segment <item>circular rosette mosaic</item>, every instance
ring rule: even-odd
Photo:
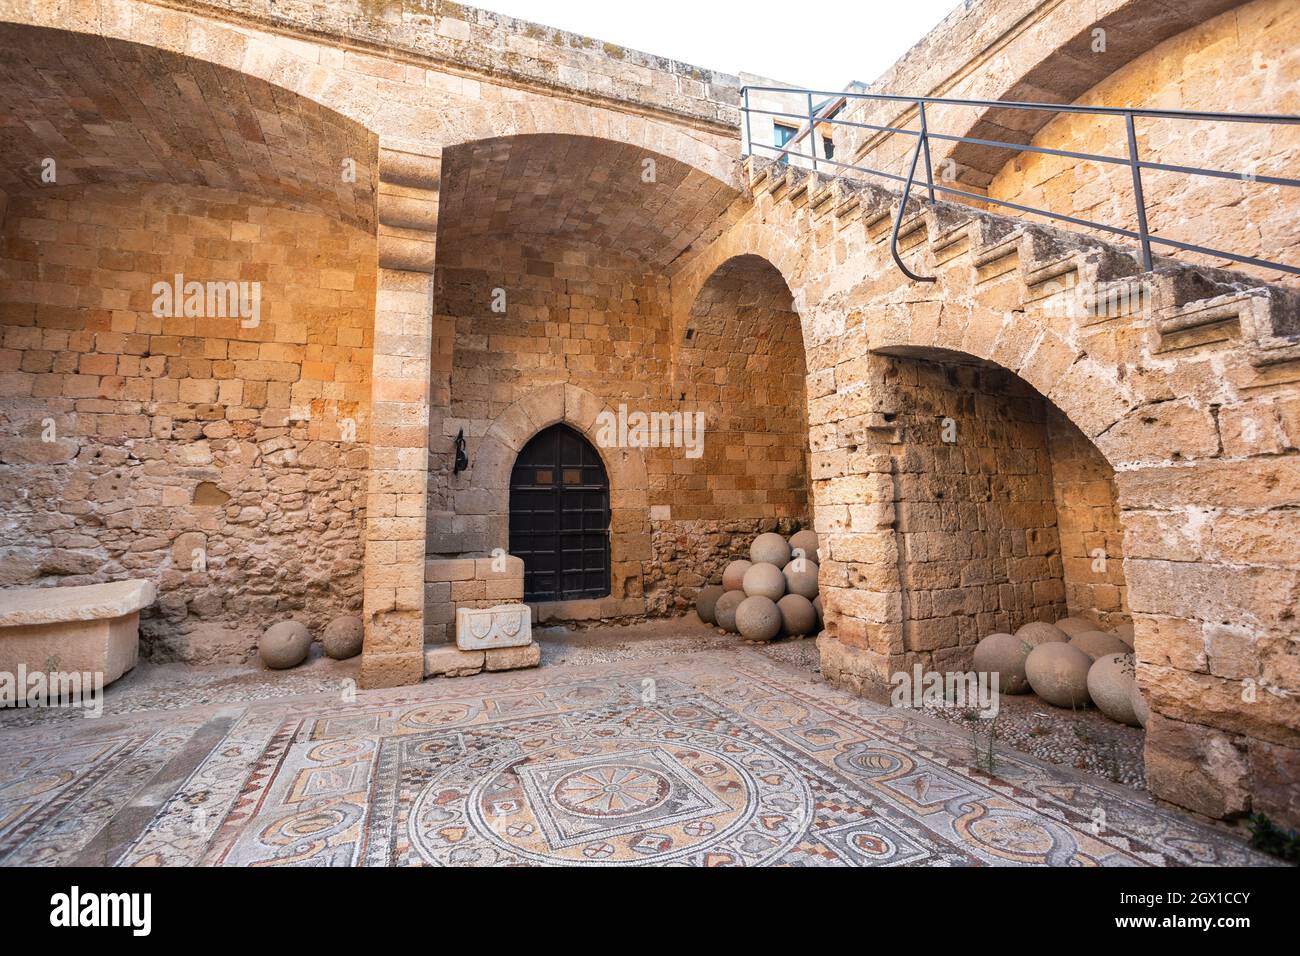
[[[561,732],[495,745],[491,761],[483,750],[463,761],[481,772],[470,776],[454,765],[429,782],[419,794],[408,822],[412,845],[427,862],[446,865],[470,860],[480,863],[754,865],[773,860],[796,843],[807,828],[812,801],[805,779],[787,759],[754,742],[683,725],[648,733],[645,726],[622,729],[627,735]],[[452,784],[473,780],[464,788]]]

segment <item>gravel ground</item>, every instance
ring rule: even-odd
[[[1075,711],[1053,707],[1032,694],[1000,697],[999,715],[993,725],[994,749],[1010,748],[1051,763],[1067,766],[1137,789],[1146,789],[1142,766],[1143,730],[1113,722],[1091,707]],[[721,633],[690,616],[627,626],[572,629],[563,626],[541,629],[537,635],[542,644],[542,665],[603,663],[688,654],[693,651],[746,644],[738,635]],[[784,639],[766,644],[750,644],[777,660],[819,674],[819,658],[814,639]],[[973,758],[976,738],[983,754],[988,748],[990,722],[965,709],[931,708],[925,713],[966,729],[971,734]]]
[[[1018,696],[1000,696],[998,715],[992,725],[995,749],[1008,747],[1054,764],[1068,766],[1140,790],[1146,789],[1142,761],[1144,734],[1141,728],[1134,728],[1112,721],[1093,708],[1071,711],[1049,705],[1033,694]],[[987,749],[991,722],[968,710],[935,708],[926,712],[947,722],[967,728],[972,738],[972,752],[977,738],[982,752]]]

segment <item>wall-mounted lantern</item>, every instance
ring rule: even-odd
[[[469,461],[466,452],[466,444],[462,427],[458,432],[454,444],[455,449],[454,474],[458,474],[462,471],[467,470],[469,466]]]

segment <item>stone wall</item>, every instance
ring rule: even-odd
[[[877,463],[864,487],[829,479],[816,483],[821,505],[851,527],[876,526],[891,541],[872,556],[839,557],[822,563],[828,601],[838,608],[864,607],[897,588],[899,623],[870,634],[870,641],[899,671],[917,664],[940,671],[969,669],[972,646],[990,632],[1010,632],[1033,620],[1055,621],[1070,611],[1098,619],[1098,610],[1120,614],[1123,577],[1112,471],[1091,443],[1033,388],[1002,368],[955,356],[944,360],[879,355],[868,360],[863,387],[877,417],[855,426],[853,452]],[[1078,557],[1088,545],[1112,548],[1105,575]],[[842,429],[814,428],[818,448],[842,437]],[[838,633],[851,639],[858,626],[836,614]]]
[[[1137,105],[1165,109],[1295,114],[1300,108],[1300,7],[1291,0],[1254,0],[1162,42],[1089,90],[1075,102],[1092,106]],[[1155,170],[1143,172],[1149,229],[1169,238],[1300,266],[1300,222],[1292,212],[1300,190],[1242,179],[1197,177]],[[1295,177],[1300,153],[1300,127],[1256,124],[1140,118],[1137,122],[1139,152],[1144,160],[1220,169],[1247,175]],[[988,187],[989,196],[1137,230],[1130,171],[1126,167],[1076,161],[1066,157],[1021,153],[1003,167]],[[1128,154],[1123,119],[1064,113],[1047,124],[1031,141],[1034,146],[1115,156]],[[1231,264],[1156,246],[1155,253],[1237,268]],[[1246,266],[1248,272],[1275,280],[1285,278],[1276,272]]]
[[[9,585],[77,584],[139,576],[158,583],[159,603],[142,622],[145,652],[154,659],[241,660],[267,624],[292,615],[317,629],[341,612],[359,607],[375,273],[374,237],[326,216],[270,206],[242,194],[195,187],[140,185],[75,187],[11,201],[5,218],[0,266],[4,275],[0,332],[0,499],[7,520],[0,534],[0,581]],[[242,280],[260,282],[260,323],[248,328],[238,319],[155,315],[153,285],[181,273],[187,281]]]
[[[1070,615],[1095,620],[1109,629],[1128,618],[1127,589],[1123,571],[1123,536],[1113,468],[1085,435],[1063,413],[1048,403],[1046,423],[1053,478],[1053,488],[1066,604]]]
[[[776,266],[796,295],[806,348],[811,467],[817,530],[822,539],[825,628],[818,641],[823,674],[834,684],[865,693],[884,686],[903,662],[909,600],[903,488],[945,487],[933,464],[899,472],[908,452],[889,440],[904,409],[881,386],[880,361],[977,359],[1012,373],[1059,409],[1113,469],[1122,538],[1122,567],[1116,570],[1109,495],[1088,491],[1107,471],[1046,415],[1046,446],[1065,484],[1051,491],[1052,504],[1082,495],[1089,508],[1056,519],[1064,554],[1059,592],[1073,611],[1088,601],[1131,615],[1135,630],[1138,681],[1154,713],[1147,731],[1147,781],[1153,793],[1201,812],[1230,817],[1256,808],[1294,825],[1300,730],[1294,617],[1300,581],[1296,552],[1299,441],[1295,418],[1300,351],[1294,333],[1297,301],[1284,290],[1242,290],[1232,273],[1172,269],[1143,276],[1130,251],[1052,229],[940,203],[911,217],[903,258],[934,283],[913,283],[890,260],[888,228],[877,225],[896,208],[897,195],[857,182],[810,183],[798,170],[750,162],[753,210],[672,276],[674,313],[683,317],[718,266],[739,255],[760,255]],[[1105,578],[1092,581],[1077,549],[1099,530],[1107,552]],[[1079,291],[1124,292],[1110,309],[1076,308]]]
[[[342,37],[360,46],[376,48],[388,56],[403,54],[442,61],[460,72],[479,72],[507,82],[549,87],[569,95],[575,93],[642,105],[656,111],[676,113],[684,121],[728,127],[737,125],[738,77],[448,0],[401,0],[379,3],[374,0],[203,0],[194,6],[211,8],[224,16]]]
[[[610,468],[616,515],[611,531],[612,591],[609,603],[574,602],[573,615],[612,618],[680,612],[690,605],[695,589],[720,575],[724,562],[746,551],[750,539],[762,531],[808,524],[806,420],[802,343],[787,287],[769,265],[740,260],[722,269],[703,293],[681,342],[673,344],[666,280],[633,259],[553,242],[451,242],[439,248],[434,320],[454,333],[449,406],[431,416],[429,556],[483,555],[508,545],[507,493],[481,476],[498,465],[498,437],[512,407],[549,388],[567,386],[591,397],[601,410],[704,414],[705,430],[698,458],[686,447],[651,447],[642,451],[645,484],[629,499]],[[453,476],[446,451],[463,428],[471,469]],[[546,423],[527,419],[515,440],[524,440]],[[503,313],[492,309],[496,289],[505,290]]]

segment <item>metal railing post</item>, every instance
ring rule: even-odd
[[[923,137],[918,136],[918,141],[912,155],[909,171],[900,200],[891,235],[890,248],[891,256],[898,267],[908,278],[920,282],[935,282],[937,277],[928,277],[919,275],[911,271],[902,260],[897,247],[898,240],[917,166],[922,150]]]
[[[920,124],[920,140],[923,145],[927,186],[929,202],[933,204],[936,200],[928,138],[928,131],[924,101],[918,100],[918,105]]]
[[[1129,162],[1132,176],[1138,222],[1139,239],[1144,271],[1151,272],[1153,267],[1141,172],[1141,168],[1138,164],[1138,150],[1133,112],[1126,112],[1125,117],[1128,144]]]
[[[811,163],[814,173],[817,169],[817,151],[815,115],[812,92],[808,90],[807,98],[809,125],[809,138]]]
[[[750,109],[749,98],[749,89],[746,85],[742,91],[743,102],[742,106],[745,122],[744,126],[745,130],[744,155],[752,154],[752,138]]]

